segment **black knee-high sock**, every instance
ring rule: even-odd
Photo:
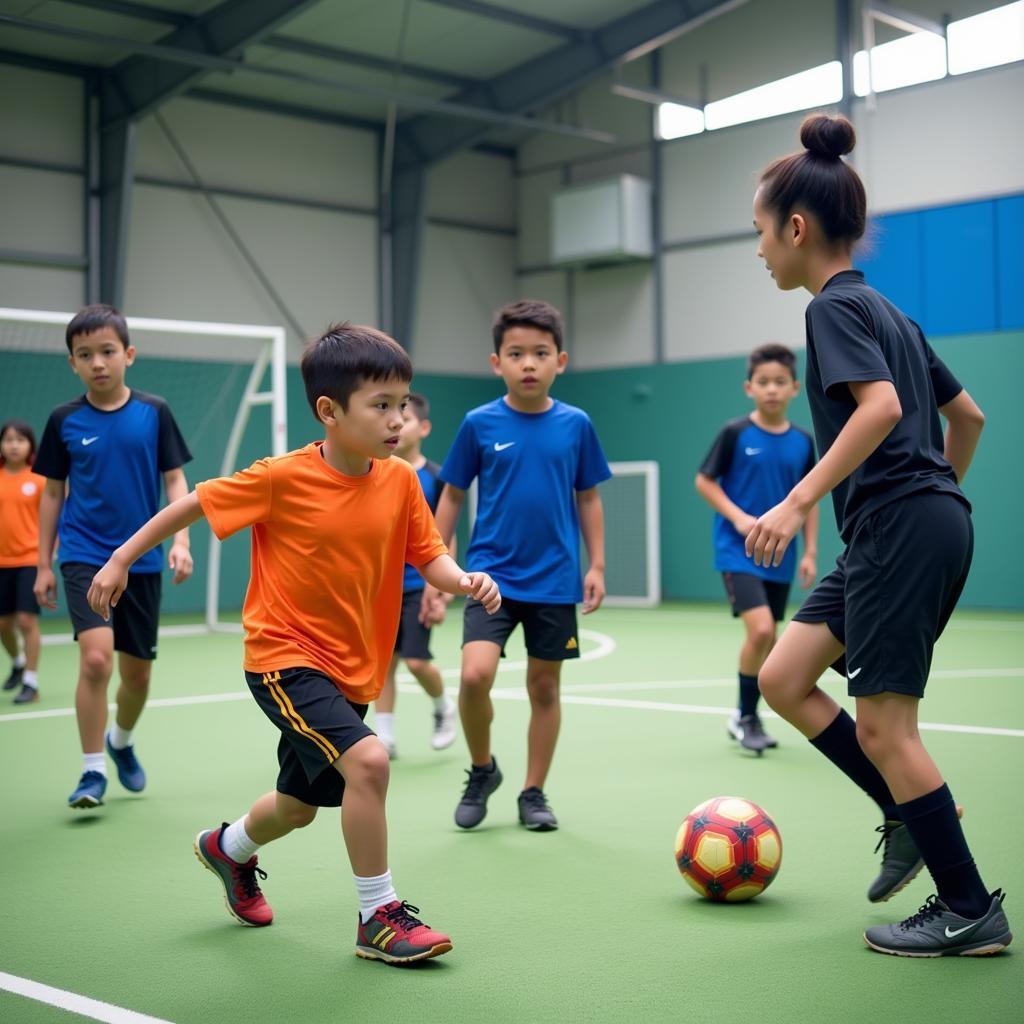
[[[739,676],[739,712],[741,717],[757,713],[756,712],[760,695],[758,687],[757,675],[746,675],[740,671]]]
[[[828,727],[810,742],[873,800],[877,803],[886,820],[897,820],[899,816],[896,803],[883,777],[866,755],[857,740],[855,722],[846,711],[841,709],[838,715]]]
[[[899,805],[898,811],[936,884],[939,898],[952,910],[963,917],[976,919],[983,916],[989,908],[991,898],[980,876],[965,839],[948,785],[944,784],[933,792]]]

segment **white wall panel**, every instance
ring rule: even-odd
[[[669,252],[665,256],[665,355],[667,360],[676,361],[744,354],[761,344],[777,341],[792,347],[801,347],[805,344],[804,311],[811,297],[806,291],[781,292],[776,286],[756,254],[756,240],[732,243]]]
[[[518,211],[519,217],[518,262],[521,267],[547,266],[551,260],[550,215],[551,194],[560,187],[563,179],[558,170],[523,176],[518,179]]]
[[[0,247],[66,255],[83,255],[83,187],[81,179],[75,175],[27,169],[0,165]]]
[[[13,265],[0,263],[0,306],[28,309],[37,309],[61,311],[75,311],[83,305],[85,300],[85,286],[84,273],[79,271]]]
[[[639,263],[575,273],[574,320],[570,353],[573,366],[578,369],[592,369],[648,363],[654,359],[653,278],[651,263]]]
[[[556,307],[562,315],[567,336],[571,335],[572,326],[569,320],[571,311],[568,302],[568,273],[561,271],[548,271],[544,272],[518,275],[516,298],[544,300]]]
[[[0,66],[0,154],[4,155],[80,166],[83,162],[83,84],[79,78],[4,65]]]
[[[468,150],[443,161],[431,169],[428,182],[427,215],[492,226],[516,228],[516,198],[513,160],[498,156]]]
[[[422,270],[418,298],[413,359],[417,371],[476,376],[489,376],[488,354],[491,350],[491,324],[494,311],[516,297],[515,258],[515,240],[492,234],[427,225],[424,237]]]

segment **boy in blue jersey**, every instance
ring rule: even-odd
[[[79,311],[65,330],[71,368],[87,386],[86,394],[55,409],[49,417],[33,468],[47,479],[39,514],[39,560],[34,592],[40,606],[56,609],[56,582],[52,564],[55,538],[59,532],[61,567],[69,613],[81,655],[75,705],[84,760],[80,781],[68,799],[70,808],[90,808],[102,805],[107,783],[104,744],[115,764],[121,784],[133,793],[143,790],[147,778],[135,754],[132,734],[147,699],[152,663],[156,656],[162,562],[159,546],[134,564],[127,589],[108,622],[90,609],[86,596],[93,576],[118,548],[158,511],[161,479],[170,503],[189,494],[182,466],[193,458],[164,399],[127,388],[125,372],[136,360],[124,317],[110,305],[90,305]],[[167,559],[177,585],[189,577],[193,568],[187,528],[176,534]],[[107,732],[107,689],[112,674],[114,650],[118,652],[120,681],[114,725]]]
[[[467,413],[440,474],[445,486],[435,518],[443,539],[450,543],[466,491],[474,479],[478,480],[477,510],[466,565],[486,571],[499,583],[504,603],[497,614],[488,617],[479,602],[468,600],[464,615],[464,635],[459,708],[471,760],[465,791],[454,815],[457,826],[472,829],[485,818],[487,801],[503,779],[489,744],[493,710],[490,693],[508,635],[522,623],[528,656],[526,684],[531,707],[526,778],[518,800],[519,822],[534,832],[557,829],[557,820],[542,791],[553,759],[560,723],[559,684],[562,661],[579,656],[575,605],[582,600],[584,615],[598,609],[605,594],[603,509],[596,485],[612,476],[592,424],[584,412],[548,396],[555,377],[564,371],[568,354],[562,350],[562,322],[558,311],[545,302],[522,300],[498,310],[493,328],[492,368],[506,383],[507,395]],[[581,588],[579,545],[581,532],[591,565]]]
[[[795,547],[790,549],[779,566],[755,566],[744,550],[745,538],[759,515],[776,506],[816,463],[812,438],[785,418],[789,403],[799,391],[794,352],[776,343],[757,347],[749,356],[744,390],[756,405],[753,414],[724,424],[701,465],[694,484],[698,492],[716,512],[713,529],[716,571],[721,572],[734,617],[742,618],[746,632],[739,656],[739,706],[727,723],[728,733],[744,747],[760,756],[766,748],[777,746],[777,741],[765,733],[757,711],[759,699],[758,673],[776,641],[776,624],[783,620],[794,571],[798,573],[801,586],[806,589],[815,579],[819,512],[814,506],[803,527],[804,553],[797,566]]]
[[[374,722],[378,737],[388,751],[389,760],[397,757],[394,724],[394,712],[397,694],[396,675],[399,661],[404,660],[410,672],[433,702],[432,749],[441,750],[451,747],[456,735],[456,706],[445,693],[441,673],[434,664],[429,646],[431,627],[443,621],[447,602],[433,595],[425,600],[425,580],[414,566],[405,565],[401,614],[394,654],[386,675],[384,687],[375,703]],[[395,455],[410,463],[416,472],[431,511],[435,512],[444,485],[439,478],[440,466],[423,455],[421,445],[431,431],[429,402],[422,394],[410,393]]]

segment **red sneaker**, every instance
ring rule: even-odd
[[[245,926],[260,927],[270,925],[273,919],[273,913],[262,894],[256,876],[265,879],[268,875],[257,866],[257,857],[253,856],[244,864],[239,864],[223,852],[220,841],[227,822],[219,828],[200,832],[194,842],[194,854],[206,868],[218,876],[225,889],[225,905],[230,915]]]
[[[413,915],[420,910],[406,901],[400,902],[396,900],[377,909],[371,919],[364,924],[359,916],[355,954],[364,959],[380,960],[396,964],[428,959],[450,951],[453,947],[449,936],[431,929]]]

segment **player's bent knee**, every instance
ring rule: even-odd
[[[80,665],[82,674],[92,682],[105,682],[109,680],[113,667],[113,658],[108,652],[101,650],[85,650],[81,652]]]
[[[23,633],[28,633],[38,628],[38,616],[30,613],[23,613],[18,613],[16,621],[18,629]]]
[[[390,772],[390,763],[387,750],[382,743],[375,740],[362,740],[349,748],[342,757],[338,766],[345,778],[347,786],[385,790],[388,784]]]
[[[433,662],[425,659],[410,658],[406,660],[406,665],[408,669],[414,676],[418,677],[428,671]]]
[[[278,800],[277,810],[282,819],[293,829],[307,827],[315,820],[318,808],[292,800]]]
[[[559,704],[559,677],[549,677],[545,676],[529,680],[527,684],[528,693],[531,704],[535,706],[549,707]]]

